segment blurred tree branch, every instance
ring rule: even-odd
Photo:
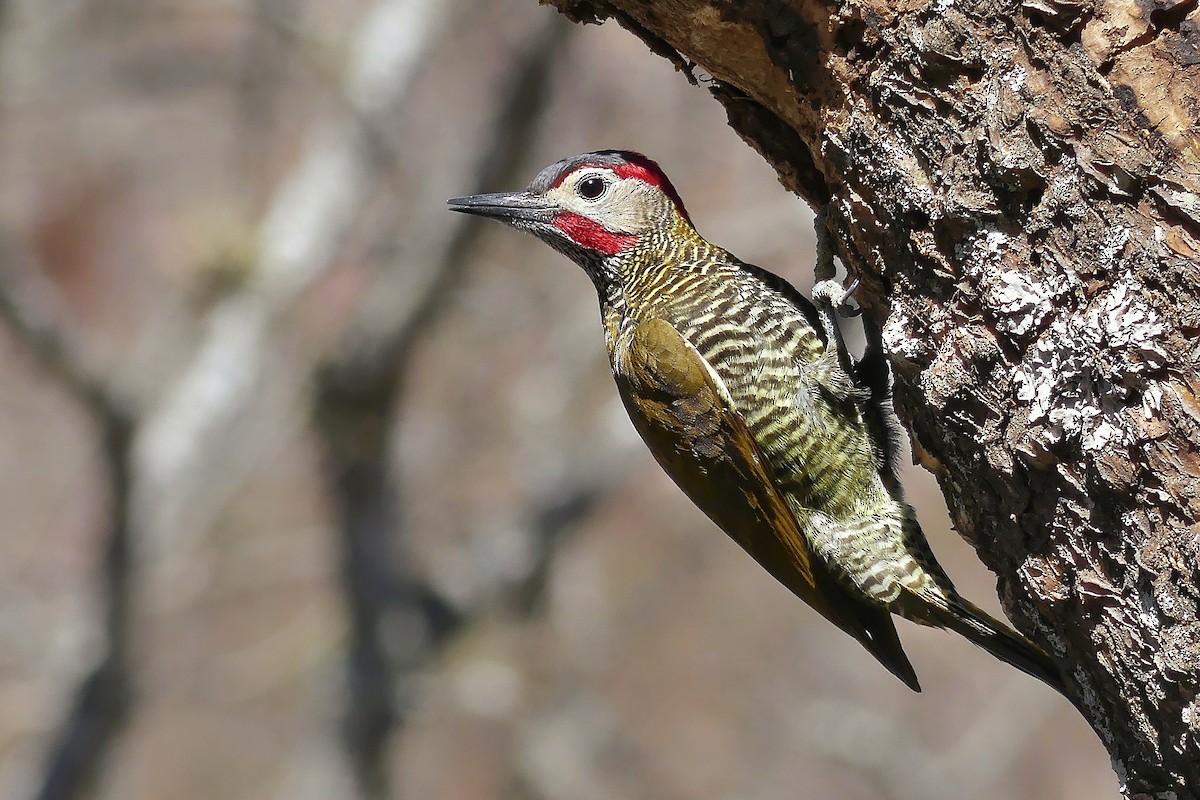
[[[314,415],[323,438],[341,526],[342,581],[352,619],[349,661],[349,701],[343,733],[364,797],[386,797],[388,784],[382,752],[390,732],[404,720],[403,699],[410,693],[405,680],[434,657],[461,621],[448,603],[395,553],[405,534],[397,505],[399,491],[390,466],[391,430],[402,412],[405,383],[417,345],[427,336],[460,280],[482,227],[473,219],[463,219],[431,265],[410,265],[429,274],[421,293],[400,314],[363,314],[351,328],[349,345],[319,372]],[[498,101],[495,121],[490,127],[488,148],[478,168],[477,186],[486,187],[515,179],[546,102],[548,81],[565,40],[566,26],[552,19],[507,78],[508,89]],[[405,640],[402,648],[388,647],[389,631],[399,631]]]
[[[109,513],[101,568],[103,623],[102,656],[77,688],[71,711],[57,734],[48,757],[44,780],[37,796],[41,800],[65,800],[81,796],[98,773],[111,746],[128,719],[133,703],[133,680],[129,661],[130,613],[132,594],[132,558],[135,525],[130,511],[133,482],[131,459],[136,420],[103,379],[92,374],[65,339],[68,327],[54,300],[55,290],[43,276],[29,253],[21,252],[10,242],[3,242],[4,265],[0,267],[0,318],[45,371],[61,382],[92,419],[99,431],[109,483]]]
[[[285,76],[288,57],[292,54],[293,39],[282,43],[278,31],[282,29],[291,31],[299,10],[297,0],[253,0],[251,21],[242,50],[240,70],[240,89],[237,95],[239,172],[248,177],[252,195],[258,195],[267,185],[270,146],[276,133],[280,86]]]
[[[267,414],[264,404],[273,399],[286,405],[301,394],[302,376],[274,373],[275,326],[304,292],[331,267],[387,162],[372,136],[356,118],[342,118],[337,124],[312,131],[303,154],[272,200],[259,231],[257,260],[242,288],[221,299],[202,322],[203,333],[193,356],[147,420],[138,442],[140,469],[153,478],[140,498],[157,529],[184,540],[205,529],[242,478],[264,438],[279,435],[278,404]],[[434,0],[380,0],[365,11],[353,49],[343,93],[362,119],[371,119],[404,101],[426,50],[435,45],[453,4]]]
[[[52,311],[54,289],[28,262],[11,271],[12,292],[0,285],[0,312],[30,349],[102,421],[113,484],[113,518],[106,555],[107,649],[102,663],[81,683],[75,708],[50,761],[41,798],[70,798],[84,791],[131,708],[128,648],[133,530],[147,533],[149,590],[177,594],[176,576],[195,552],[193,543],[211,527],[261,454],[297,422],[287,411],[310,391],[303,371],[281,369],[277,346],[286,335],[287,313],[311,286],[334,266],[380,179],[396,167],[381,129],[384,112],[402,106],[425,54],[439,42],[454,4],[435,0],[379,0],[363,14],[340,96],[347,112],[338,122],[310,132],[306,149],[269,204],[259,234],[257,258],[241,283],[219,299],[200,321],[201,334],[191,353],[168,352],[157,360],[181,363],[168,383],[137,388],[146,395],[122,404],[110,386],[90,374],[65,340],[71,323]],[[330,406],[347,401],[364,416],[336,433],[321,424],[331,453],[347,444],[346,436],[372,428],[375,461],[332,456],[340,510],[345,526],[343,573],[351,620],[350,675],[345,740],[363,796],[381,797],[387,785],[381,749],[398,715],[395,696],[409,690],[392,677],[411,674],[437,653],[460,617],[429,585],[413,575],[394,574],[390,557],[395,486],[386,465],[387,434],[413,353],[451,296],[479,234],[475,221],[465,220],[430,262],[413,266],[425,280],[400,313],[378,314],[382,306],[367,306],[352,323],[350,357],[321,373],[317,419],[328,422]],[[551,16],[509,78],[509,90],[497,100],[496,121],[486,132],[490,146],[479,168],[480,186],[515,176],[546,97],[548,77],[570,27]],[[534,573],[540,586],[552,543],[590,507],[608,472],[572,494],[548,496],[528,510],[536,539],[546,544]],[[385,631],[414,623],[423,632],[405,653],[387,649]],[[133,383],[163,372],[163,365],[134,364]],[[278,26],[281,2],[260,6],[266,25]],[[346,388],[365,374],[375,398]],[[256,97],[272,89],[248,75]],[[271,71],[264,64],[249,63],[248,71]]]
[[[1197,48],[1197,3],[1039,2],[962,6],[943,3],[897,6],[884,0],[645,3],[638,0],[545,0],[578,22],[613,17],[684,71],[702,66],[734,129],[772,164],[787,187],[825,208],[842,260],[864,278],[858,297],[881,324],[895,370],[897,410],[914,435],[914,448],[939,480],[957,528],[997,575],[1008,615],[1059,660],[1075,702],[1105,742],[1127,797],[1200,794],[1200,538],[1200,352],[1193,347],[1200,324],[1200,172],[1196,165],[1200,65],[1179,53]]]

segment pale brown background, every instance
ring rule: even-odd
[[[69,4],[27,0],[4,6],[0,47],[0,221],[13,285],[33,270],[49,278],[73,357],[129,401],[141,420],[180,425],[165,409],[227,318],[229,297],[260,303],[269,324],[249,369],[261,381],[238,420],[200,438],[208,450],[184,480],[143,474],[147,527],[139,533],[132,630],[137,704],[91,795],[103,798],[355,798],[354,778],[339,743],[346,631],[328,483],[308,414],[313,364],[338,353],[351,321],[370,303],[398,316],[420,293],[453,226],[444,198],[476,190],[476,169],[510,67],[556,15],[528,0],[427,4],[442,16],[409,87],[367,122],[381,152],[366,189],[335,208],[350,216],[314,273],[281,287],[264,277],[264,222],[310,155],[358,118],[342,87],[356,56],[356,35],[373,3],[306,0],[83,0]],[[952,636],[902,623],[901,634],[926,691],[912,695],[854,643],[789,596],[684,500],[638,443],[611,387],[591,286],[579,270],[536,241],[492,225],[438,317],[423,332],[391,434],[400,520],[393,554],[465,614],[463,629],[401,686],[409,716],[388,747],[389,797],[434,800],[644,798],[735,800],[786,798],[1091,798],[1115,795],[1115,780],[1094,734],[1063,699]],[[99,648],[98,564],[109,502],[94,421],[7,327],[0,337],[0,799],[34,796],[54,739]],[[549,103],[514,171],[524,182],[546,163],[585,150],[614,147],[644,150],[669,172],[703,235],[807,288],[812,262],[811,213],[726,126],[718,105],[613,25],[572,30],[554,62]],[[996,612],[992,580],[948,526],[941,498],[926,472],[909,468],[903,477],[941,560],[966,595]],[[538,547],[529,521],[582,485],[602,496],[556,544],[542,593],[520,603]],[[145,449],[189,435],[146,425]],[[407,648],[413,627],[393,619],[388,633],[397,652]],[[220,401],[185,385],[185,408]],[[237,386],[237,376],[218,371],[213,393]]]

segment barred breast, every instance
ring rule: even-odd
[[[634,304],[647,315],[666,319],[693,345],[721,379],[734,406],[769,461],[771,470],[813,549],[833,572],[882,604],[892,604],[904,589],[920,593],[932,580],[907,543],[902,521],[909,515],[899,499],[891,497],[880,478],[876,454],[857,404],[831,399],[812,378],[811,365],[823,355],[826,346],[797,302],[730,258],[701,258],[694,270],[680,269],[648,275],[641,286],[630,287],[640,295]]]

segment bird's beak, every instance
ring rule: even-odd
[[[495,193],[456,198],[447,200],[450,210],[508,221],[549,222],[554,206],[543,199],[526,192]]]

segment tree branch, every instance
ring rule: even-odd
[[[101,601],[104,613],[102,658],[79,684],[70,713],[55,736],[38,796],[39,800],[68,800],[82,795],[98,773],[109,750],[128,719],[134,701],[129,649],[134,531],[130,500],[133,486],[131,455],[136,422],[124,403],[117,399],[105,382],[88,371],[64,338],[67,328],[53,301],[53,288],[41,276],[31,258],[5,242],[5,265],[0,270],[0,318],[47,372],[59,381],[86,410],[99,430],[108,475],[110,506],[101,570],[102,588]]]
[[[383,110],[401,103],[411,87],[423,53],[436,44],[453,4],[436,0],[379,0],[363,16],[343,92],[359,116],[312,132],[305,152],[278,192],[264,218],[259,235],[257,264],[241,289],[220,300],[203,321],[201,339],[192,358],[144,424],[137,441],[138,470],[148,478],[136,501],[156,530],[177,538],[176,545],[206,528],[244,474],[265,439],[276,438],[287,415],[278,412],[301,394],[303,375],[280,375],[274,353],[277,344],[274,329],[283,315],[334,262],[387,161],[364,120],[374,120]],[[163,545],[161,552],[186,552],[187,548]],[[273,401],[272,413],[262,413],[262,407]]]
[[[406,680],[440,650],[461,621],[456,611],[394,553],[403,531],[397,508],[397,488],[390,472],[389,428],[395,425],[413,355],[430,330],[460,280],[481,228],[474,219],[463,219],[435,261],[430,277],[416,300],[401,314],[360,316],[350,334],[351,344],[319,373],[314,415],[323,438],[328,469],[332,478],[341,531],[342,583],[351,616],[348,707],[343,726],[344,742],[354,764],[360,790],[364,797],[385,797],[389,788],[382,751],[393,729],[404,722],[405,713],[398,700],[410,692]],[[565,39],[566,27],[552,20],[508,78],[509,89],[499,102],[477,181],[482,188],[514,178],[546,101],[549,79]],[[389,631],[403,632],[404,647],[388,647]]]

